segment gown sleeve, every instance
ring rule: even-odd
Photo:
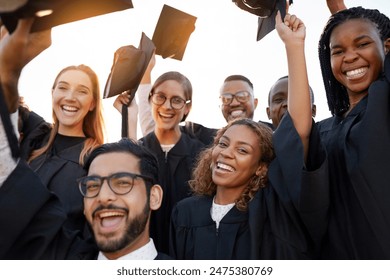
[[[292,227],[303,227],[302,232],[308,233],[304,238],[308,240],[313,250],[318,251],[327,228],[327,217],[329,205],[329,192],[328,169],[327,159],[325,151],[321,143],[318,131],[314,123],[310,137],[308,158],[305,164],[304,159],[303,146],[299,136],[293,125],[291,118],[287,112],[273,136],[274,149],[276,156],[275,160],[271,164],[269,170],[269,177],[270,183],[275,191],[279,201],[293,222]]]

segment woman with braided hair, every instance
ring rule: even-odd
[[[377,10],[355,7],[340,11],[331,16],[321,36],[319,43],[319,57],[329,108],[333,116],[319,123],[321,138],[328,153],[330,186],[330,208],[328,230],[323,246],[322,257],[326,259],[390,259],[390,185],[390,145],[390,64],[388,52],[390,47],[390,19]]]

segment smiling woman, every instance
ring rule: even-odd
[[[85,174],[82,164],[86,155],[90,153],[92,149],[104,142],[103,131],[103,120],[101,112],[101,103],[98,79],[94,71],[85,65],[67,67],[60,71],[53,85],[52,92],[52,109],[54,121],[52,125],[46,123],[34,112],[27,113],[28,117],[24,119],[23,124],[21,147],[32,168],[40,177],[48,189],[57,194],[64,206],[68,215],[67,227],[74,229],[85,230],[85,219],[83,213],[82,197],[77,190],[76,180]]]

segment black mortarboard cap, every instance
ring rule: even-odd
[[[195,29],[196,17],[174,8],[164,4],[153,35],[152,40],[156,46],[156,54],[160,55],[164,58],[171,58],[179,60],[182,60],[190,36]]]
[[[273,30],[275,29],[275,17],[278,9],[281,13],[282,18],[284,18],[286,11],[286,0],[232,0],[238,7],[248,12],[258,16],[258,20],[257,41],[261,40],[264,37]]]
[[[105,86],[103,97],[107,98],[118,95],[126,91],[130,94],[130,100],[129,105],[133,99],[144,74],[152,57],[155,50],[155,46],[152,41],[143,32],[138,49],[131,45],[123,46],[116,50],[112,67]],[[122,137],[128,137],[127,126],[127,105],[122,105]]]
[[[131,45],[123,46],[116,50],[112,67],[106,83],[103,97],[108,98],[122,93],[125,91],[132,91],[135,93],[151,59],[156,46],[153,43],[143,32],[138,49]]]
[[[0,16],[2,21],[10,33],[14,31],[17,25],[18,19],[28,17],[35,16],[36,18],[32,27],[32,32],[45,30],[53,27],[59,25],[100,15],[123,10],[133,8],[132,0],[10,0],[0,4]],[[47,16],[42,16],[42,12],[49,12]],[[11,1],[16,1],[11,5]]]

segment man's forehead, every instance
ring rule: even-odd
[[[242,90],[245,90],[251,93],[252,93],[252,89],[249,84],[245,81],[241,80],[233,80],[224,82],[221,88],[221,93],[227,93],[227,92],[231,93],[235,93]]]
[[[132,154],[124,152],[112,152],[99,155],[92,161],[88,171],[88,175],[94,174],[95,175],[106,176],[118,172],[122,172],[139,173],[140,168],[139,167],[139,158]]]

